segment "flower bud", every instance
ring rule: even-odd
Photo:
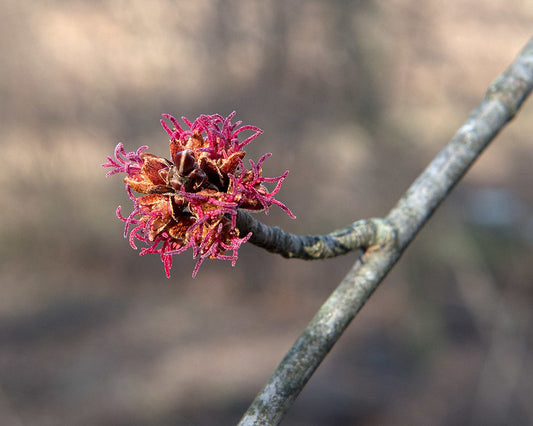
[[[196,159],[195,159],[193,151],[189,149],[185,149],[187,150],[177,152],[173,157],[174,164],[177,168],[178,172],[182,175],[186,176],[187,175],[194,170],[196,163]]]
[[[268,212],[270,206],[275,203],[293,217],[292,212],[282,203],[274,198],[289,171],[275,178],[262,177],[262,163],[270,154],[263,155],[257,164],[250,160],[251,169],[246,171],[243,160],[245,153],[242,148],[262,133],[259,128],[252,126],[240,126],[240,122],[232,123],[233,113],[226,118],[219,115],[202,115],[192,122],[183,117],[190,130],[184,130],[173,116],[163,114],[175,127],[171,130],[162,119],[162,126],[170,137],[170,154],[173,162],[143,151],[148,148],[144,145],[135,152],[126,152],[121,143],[116,146],[114,159],[108,156],[108,162],[102,166],[113,168],[106,176],[125,172],[126,190],[134,205],[133,210],[127,218],[122,215],[119,207],[116,214],[125,224],[125,236],[129,235],[130,245],[136,250],[135,240],[147,243],[139,254],[156,253],[160,255],[168,278],[172,264],[172,256],[192,247],[193,257],[199,258],[193,272],[194,277],[203,261],[207,258],[230,260],[235,264],[240,246],[250,238],[251,234],[242,235],[236,226],[237,212],[239,208]],[[238,136],[244,131],[253,131],[252,135],[239,142]],[[269,192],[262,183],[275,183],[275,188]],[[133,191],[144,195],[136,196]],[[230,249],[233,254],[226,254]]]

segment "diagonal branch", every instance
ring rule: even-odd
[[[313,259],[321,256],[313,255],[321,251],[328,253],[325,257],[346,253],[349,245],[341,241],[357,241],[356,237],[349,237],[350,232],[361,233],[360,246],[351,249],[362,248],[366,250],[321,308],[283,359],[266,385],[259,393],[241,420],[240,425],[273,425],[279,423],[309,379],[346,328],[435,210],[506,123],[513,118],[533,88],[533,37],[507,70],[490,85],[483,100],[467,121],[412,185],[384,220],[361,221],[327,236],[298,237],[276,228],[267,227],[243,215],[239,217],[240,231],[253,232],[253,243],[285,256]],[[372,226],[378,231],[383,233],[372,236]],[[316,250],[317,245],[327,249]]]

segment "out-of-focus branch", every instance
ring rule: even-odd
[[[239,425],[274,425],[279,423],[311,376],[346,328],[435,210],[506,123],[513,118],[533,88],[533,37],[509,68],[490,85],[483,100],[467,121],[412,185],[383,221],[370,220],[374,224],[384,224],[373,229],[387,231],[379,246],[374,245],[381,238],[368,235],[372,230],[365,225],[361,227],[353,225],[343,230],[364,229],[361,248],[367,249],[318,312],[283,359],[266,385],[259,393],[241,420]],[[329,247],[327,236],[297,237],[286,233],[278,228],[270,231],[255,221],[248,223],[240,216],[242,227],[257,233],[253,243],[291,258],[293,253],[307,253],[301,257],[308,259],[317,258],[309,254],[318,243]],[[342,254],[346,252],[343,242],[340,248],[328,248],[328,252]],[[273,248],[273,244],[286,244],[287,248]],[[341,232],[341,240],[352,238]],[[340,234],[334,233],[332,238],[337,238]]]

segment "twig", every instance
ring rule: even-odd
[[[353,229],[365,230],[364,243],[360,248],[368,248],[370,240],[373,250],[366,250],[312,320],[283,359],[265,386],[259,393],[241,420],[239,425],[274,425],[279,423],[311,376],[346,328],[435,210],[505,124],[512,119],[533,87],[533,37],[526,45],[513,64],[490,85],[482,102],[466,122],[412,185],[384,220],[370,223],[384,225],[374,228],[381,233],[372,237],[366,234],[369,228],[355,226]],[[256,233],[253,243],[290,257],[300,252],[305,259],[316,258],[308,253],[315,253],[318,240],[325,246],[337,247],[336,243],[330,244],[327,237],[299,237],[288,234],[278,228],[269,232],[264,225],[260,226],[252,219],[247,228]],[[327,248],[327,253],[346,253],[341,242],[341,248]],[[287,247],[273,247],[273,240],[277,244],[283,244]],[[349,238],[342,232],[342,239]],[[241,223],[243,232],[245,222]]]
[[[393,238],[390,234],[393,230],[384,219],[375,218],[357,221],[350,225],[325,235],[313,235],[299,236],[286,232],[277,226],[269,227],[258,221],[250,214],[244,211],[240,210],[237,217],[237,226],[243,235],[252,232],[250,242],[271,252],[279,254],[287,258],[298,258],[306,260],[324,259],[339,256],[355,250],[361,249],[365,250],[374,246],[381,246]]]

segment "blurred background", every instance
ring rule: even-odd
[[[120,176],[105,179],[101,166],[120,140],[129,152],[146,143],[154,154],[168,156],[168,137],[158,124],[161,112],[193,119],[201,113],[237,114],[237,118],[266,132],[247,148],[247,157],[257,160],[265,151],[274,154],[263,166],[266,177],[291,171],[278,196],[298,217],[293,221],[277,207],[263,221],[296,233],[325,233],[361,218],[385,215],[481,99],[490,82],[506,68],[533,33],[532,2],[453,0],[447,2],[393,1],[151,1],[3,1],[0,6],[0,145],[1,149],[0,296],[0,423],[7,425],[234,425],[315,312],[351,267],[356,255],[316,262],[283,259],[250,245],[243,246],[235,269],[228,262],[206,261],[195,280],[190,277],[195,262],[189,252],[175,257],[171,280],[166,279],[158,256],[139,257],[122,236],[123,224],[115,216],[116,205],[131,207]],[[524,425],[533,423],[533,171],[533,106],[529,100],[431,220],[310,381],[283,423],[287,425]]]

